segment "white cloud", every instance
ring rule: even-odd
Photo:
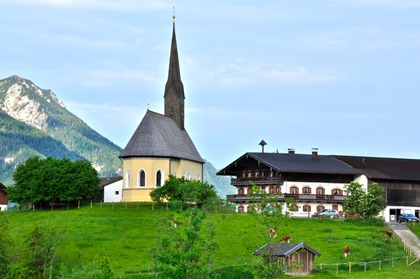
[[[415,8],[420,8],[420,1],[416,0],[348,0],[347,3],[363,6],[377,6],[389,8],[399,10],[405,10]],[[339,2],[344,3],[340,0]]]
[[[141,81],[150,82],[155,82],[158,80],[152,73],[139,70],[111,70],[100,69],[94,70],[86,73],[87,75],[88,81],[85,82],[85,85],[92,87],[101,87],[105,86],[110,83],[115,83],[115,81],[122,83],[125,81],[137,82]]]
[[[131,12],[143,10],[154,10],[167,9],[168,5],[161,1],[157,0],[150,1],[122,0],[117,1],[113,0],[5,0],[13,4],[17,4],[31,6],[39,6],[60,8],[67,9],[92,9],[115,10],[120,11]]]
[[[232,63],[226,63],[219,66],[214,74],[214,78],[221,81],[224,85],[234,85],[258,83],[329,83],[341,78],[340,75],[331,73],[331,71],[321,68],[311,68],[304,66],[290,66],[256,63],[249,61],[240,60]]]
[[[78,36],[62,36],[58,38],[58,39],[63,42],[67,44],[67,43],[76,44],[83,46],[93,47],[99,49],[107,49],[124,48],[128,46],[126,44],[119,41],[101,40],[90,40],[86,38]]]

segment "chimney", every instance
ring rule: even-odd
[[[312,148],[312,159],[314,160],[318,160],[318,148]]]
[[[262,153],[264,153],[264,146],[268,144],[263,140],[260,140],[262,141],[258,144],[262,146]]]
[[[291,148],[288,148],[288,154],[295,154],[295,149]]]

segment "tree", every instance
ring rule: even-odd
[[[5,214],[0,212],[0,278],[5,278],[6,274],[8,273],[9,261],[7,250],[7,247],[9,243],[8,224],[7,219]]]
[[[214,241],[215,233],[214,227],[210,224],[207,228],[207,230],[203,229],[203,222],[207,215],[201,210],[197,208],[191,208],[183,213],[183,219],[178,226],[173,226],[173,217],[165,220],[164,224],[159,227],[157,248],[153,252],[154,263],[152,268],[157,278],[184,279],[209,278],[213,260],[213,254],[219,245]]]
[[[352,182],[345,186],[345,192],[348,196],[345,201],[343,207],[345,212],[349,214],[358,214],[362,219],[366,219],[374,217],[378,215],[380,211],[384,209],[385,203],[384,190],[375,183],[369,184],[366,192],[363,188],[363,185],[357,182]]]
[[[100,182],[97,171],[92,167],[91,163],[85,160],[80,160],[72,161],[66,158],[62,159],[56,159],[49,157],[45,159],[41,159],[38,157],[33,157],[26,160],[24,164],[19,164],[13,175],[14,187],[8,188],[8,195],[10,200],[22,204],[26,204],[41,205],[45,203],[53,205],[55,203],[72,202],[84,200],[89,200],[97,196],[100,190],[99,185]]]
[[[35,227],[31,233],[27,241],[28,252],[29,260],[28,267],[30,272],[34,278],[53,278],[53,271],[55,263],[58,248],[59,248],[62,240],[64,236],[64,231],[62,231],[50,228],[51,229],[40,229],[39,227]]]
[[[205,182],[201,182],[196,180],[187,180],[184,178],[177,178],[171,174],[163,186],[158,188],[154,190],[150,193],[152,200],[159,203],[168,202],[172,204],[180,204],[181,208],[188,207],[192,205],[195,207],[202,208],[204,204],[213,202],[218,199],[217,193],[212,185]]]
[[[258,238],[258,241],[253,248],[254,251],[266,243],[277,242],[281,236],[280,231],[282,222],[288,213],[283,211],[284,204],[279,202],[278,201],[278,196],[282,193],[272,194],[267,193],[263,188],[258,186],[251,182],[251,210],[250,214],[255,217],[256,222],[262,228],[261,233],[261,237]],[[279,278],[284,272],[284,265],[277,257],[273,255],[274,251],[271,249],[267,249],[264,255],[257,257],[252,265],[249,267],[249,271],[253,274],[255,278],[274,278]],[[290,206],[296,203],[292,200],[288,200],[286,205]]]

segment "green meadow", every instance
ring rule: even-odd
[[[178,212],[156,207],[149,203],[129,203],[127,204],[99,204],[87,205],[77,209],[64,210],[12,211],[6,212],[10,237],[10,257],[12,263],[17,263],[25,254],[26,246],[25,241],[35,227],[56,229],[64,232],[65,236],[60,247],[57,260],[59,264],[72,268],[78,268],[108,258],[114,274],[127,278],[143,278],[139,275],[148,273],[152,261],[151,252],[156,246],[159,229],[163,221],[175,215],[179,221],[178,228],[182,228],[183,224],[182,215]],[[272,241],[278,241],[281,236],[290,235],[293,242],[303,242],[322,254],[314,260],[316,267],[310,278],[420,278],[420,264],[408,252],[404,251],[404,246],[396,239],[386,240],[382,232],[388,230],[381,221],[342,220],[287,218],[282,218],[276,231],[278,236]],[[252,278],[246,268],[256,259],[252,253],[268,241],[266,230],[253,215],[231,213],[208,213],[204,226],[214,225],[216,232],[216,241],[219,246],[214,258],[214,274],[222,278]],[[351,255],[346,259],[343,255],[343,248],[347,245],[351,247]],[[420,233],[419,226],[413,228]]]

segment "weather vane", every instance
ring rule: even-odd
[[[173,5],[173,14],[172,19],[173,17],[173,22],[175,22],[175,17],[176,19],[175,12],[175,8]]]

